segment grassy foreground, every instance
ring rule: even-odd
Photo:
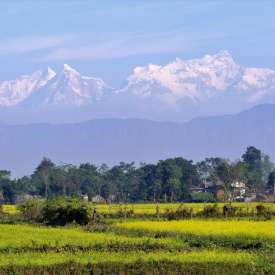
[[[13,206],[6,206],[1,210],[6,213],[2,225],[0,222],[0,274],[48,274],[101,274],[117,274],[121,275],[132,274],[215,274],[275,274],[275,222],[273,218],[266,220],[256,217],[235,218],[215,217],[173,220],[164,217],[138,216],[103,216],[97,221],[81,226],[74,223],[63,227],[55,227],[26,223],[21,219],[19,209]],[[156,205],[144,205],[124,206],[137,208],[138,213],[154,213]],[[108,205],[96,206],[98,211],[104,211]],[[169,204],[160,206],[163,210]],[[250,204],[250,210],[257,206]],[[179,208],[179,204],[170,206]],[[119,212],[122,206],[116,206]],[[9,224],[8,222],[7,216],[11,217]],[[224,207],[220,203],[219,208]]]
[[[170,238],[159,240],[149,237],[129,237],[124,235],[120,235],[110,232],[103,233],[97,232],[87,232],[80,228],[56,228],[36,226],[26,225],[0,225],[0,252],[27,252],[31,251],[44,252],[55,251],[59,252],[64,251],[81,251],[85,250],[106,251],[104,250],[111,251],[145,250],[145,251],[158,249],[179,250],[183,247],[183,244],[179,243],[176,239]]]
[[[174,222],[163,222],[141,221],[116,223],[110,226],[107,232],[89,232],[80,227],[72,228],[56,228],[28,225],[0,225],[0,274],[136,274],[275,274],[274,264],[275,264],[273,245],[274,236],[272,231],[266,241],[271,247],[258,247],[254,249],[243,249],[231,247],[224,247],[218,243],[214,247],[208,244],[204,247],[194,246],[191,238],[184,239],[177,235],[157,237],[146,233],[136,236],[131,235],[131,230],[144,226],[149,231],[157,228],[172,233],[176,231],[181,232],[186,225],[186,221]],[[217,226],[215,233],[223,232],[230,235],[230,231],[225,232],[224,227],[219,226],[217,221],[193,221],[193,233],[201,226],[213,223],[212,229]],[[224,223],[229,227],[238,227],[239,221],[229,221]],[[251,222],[257,232],[265,223]],[[119,232],[118,227],[127,228],[127,232]],[[272,228],[274,222],[266,222],[267,227]],[[196,234],[201,237],[204,233],[202,229]]]
[[[70,274],[65,268],[69,266],[74,269],[73,274],[82,274],[92,272],[95,274],[184,274],[207,274],[206,271],[210,274],[230,274],[233,270],[235,274],[263,274],[269,269],[263,269],[264,263],[262,259],[258,256],[243,252],[232,252],[217,250],[205,250],[201,251],[194,251],[176,254],[168,252],[156,252],[152,253],[138,252],[125,253],[121,252],[112,253],[94,252],[92,251],[84,253],[80,252],[76,253],[27,253],[20,255],[16,254],[0,255],[0,273],[16,271],[21,272],[29,272],[26,274],[36,274],[58,270],[58,274]],[[243,272],[245,267],[245,273]]]

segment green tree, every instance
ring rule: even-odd
[[[220,180],[224,184],[224,188],[226,192],[227,198],[231,200],[232,196],[231,184],[233,183],[232,167],[231,166],[228,162],[224,161],[217,166],[216,170],[216,174]]]
[[[54,175],[55,165],[51,160],[47,158],[43,158],[43,159],[36,169],[34,174],[33,177],[34,180],[39,179],[41,180],[43,185],[44,195],[47,199],[48,198],[50,193],[50,189],[51,177]]]
[[[96,166],[88,163],[87,163],[79,165],[79,170],[81,179],[81,183],[80,187],[81,193],[87,193],[90,200],[93,196],[97,195],[101,195],[101,186],[100,175]]]
[[[268,156],[264,154],[258,149],[252,146],[248,147],[245,153],[242,157],[243,158],[243,162],[246,163],[248,171],[248,183],[249,187],[255,189],[257,194],[261,193],[263,192],[265,188],[265,184],[267,183],[269,174],[273,169],[274,168],[273,164]]]
[[[267,185],[267,189],[273,194],[275,194],[275,171],[272,171],[269,175]]]

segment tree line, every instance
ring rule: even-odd
[[[258,196],[274,192],[275,172],[275,167],[269,156],[264,154],[262,151],[252,146],[247,148],[239,160],[233,161],[221,158],[208,158],[198,163],[179,157],[161,160],[156,164],[139,164],[122,162],[109,168],[106,164],[99,166],[89,163],[85,163],[78,165],[57,165],[47,158],[44,158],[36,168],[32,175],[15,179],[11,179],[11,175],[10,171],[0,170],[0,184],[1,200],[7,202],[15,203],[15,198],[24,194],[45,198],[61,196],[67,197],[80,196],[86,194],[90,200],[97,195],[107,200],[114,202],[163,202],[192,201],[195,197],[191,190],[205,186],[206,182],[223,187],[228,198],[232,188],[232,182],[243,182],[249,192],[254,193]],[[205,199],[210,197],[215,200],[215,194],[206,193],[202,194]]]

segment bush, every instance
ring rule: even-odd
[[[171,210],[167,209],[166,210],[163,216],[169,220],[177,220],[189,218],[192,218],[193,212],[193,208],[185,207],[182,205],[180,205],[176,211]]]
[[[31,199],[32,200],[28,200],[18,206],[24,219],[31,221],[39,221],[41,217],[41,211],[43,207],[43,203],[41,200]]]
[[[120,208],[117,212],[116,211],[115,217],[120,218],[125,218],[134,217],[135,213],[134,215],[134,210],[132,209],[129,210]]]
[[[272,212],[269,210],[271,209],[269,209],[263,205],[257,205],[256,208],[256,213],[258,217],[262,217],[266,219],[271,219],[272,217]]]
[[[219,214],[219,210],[217,204],[213,204],[215,205],[208,205],[203,208],[202,212],[202,216],[207,217],[218,217],[220,213]]]
[[[234,217],[236,215],[237,207],[235,207],[229,204],[225,205],[223,207],[223,215],[226,217]]]
[[[76,223],[82,225],[87,225],[92,219],[93,213],[91,208],[89,208],[88,204],[77,199],[65,199],[59,198],[57,199],[48,200],[42,210],[41,217],[43,222],[49,225],[59,226],[63,226],[70,223]]]

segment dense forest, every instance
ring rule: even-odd
[[[159,161],[157,164],[149,164],[121,163],[112,167],[105,165],[98,166],[88,163],[83,163],[78,166],[70,165],[57,165],[47,158],[43,159],[32,175],[11,180],[10,171],[0,170],[0,188],[2,201],[12,203],[17,202],[18,198],[25,196],[46,198],[58,196],[85,196],[90,200],[96,196],[111,202],[163,202],[186,201],[210,201],[234,199],[232,195],[234,191],[234,183],[242,182],[245,187],[247,197],[253,194],[260,200],[269,194],[274,194],[275,168],[270,158],[255,147],[248,147],[239,160],[233,162],[222,158],[209,158],[197,163],[178,157]],[[212,190],[224,190],[224,196],[221,198],[217,197],[217,192]]]

